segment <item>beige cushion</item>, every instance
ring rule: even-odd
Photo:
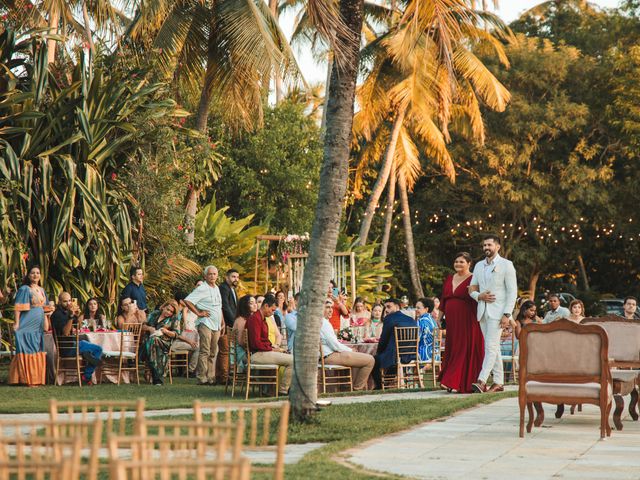
[[[531,331],[527,337],[528,354],[527,363],[527,371],[531,374],[585,375],[599,375],[601,363],[600,359],[601,341],[600,336],[596,334],[579,334],[569,331],[560,330],[549,332]]]
[[[608,356],[622,362],[640,362],[640,324],[632,322],[616,321],[608,322],[591,322],[588,324],[595,324],[601,326],[607,332],[609,343]]]
[[[600,383],[573,384],[557,383],[549,383],[530,381],[525,384],[525,390],[528,395],[533,395],[557,397],[579,397],[584,398],[599,399],[600,393]],[[609,397],[612,394],[610,386],[609,388]]]
[[[625,370],[611,369],[612,378],[615,380],[619,380],[624,382],[633,381],[640,375],[640,371],[636,370]]]

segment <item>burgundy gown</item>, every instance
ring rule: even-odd
[[[445,349],[442,361],[442,367],[439,379],[442,385],[462,393],[472,393],[472,383],[476,381],[481,370],[484,357],[484,340],[477,317],[477,303],[469,296],[468,289],[471,280],[471,276],[465,280],[453,291],[453,277],[451,274],[444,283],[440,308],[446,318],[446,332]]]

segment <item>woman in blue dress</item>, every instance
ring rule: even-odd
[[[434,306],[433,300],[426,298],[421,298],[416,301],[415,307],[417,323],[419,328],[420,336],[420,340],[418,350],[420,362],[431,362],[433,354],[434,332],[438,327],[437,323],[433,318],[430,312],[433,310]]]
[[[16,295],[15,302],[15,344],[16,354],[11,361],[9,379],[10,384],[24,384],[30,386],[44,385],[46,381],[46,355],[44,347],[44,332],[49,330],[49,324],[45,312],[51,312],[44,289],[40,286],[41,274],[39,266],[34,266],[30,269]]]

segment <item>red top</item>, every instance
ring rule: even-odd
[[[248,337],[249,347],[251,352],[268,351],[272,351],[272,347],[268,337],[268,326],[260,310],[258,310],[250,316],[246,323],[246,327],[248,331]]]
[[[341,310],[338,303],[334,299],[333,308],[333,309],[331,317],[329,320],[334,330],[338,331],[340,329],[342,314]],[[349,313],[349,310],[347,306],[347,310]]]

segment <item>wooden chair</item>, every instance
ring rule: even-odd
[[[80,437],[70,438],[56,438],[41,436],[36,436],[27,438],[0,437],[0,480],[20,479],[79,480],[80,476],[80,457],[82,445]]]
[[[76,327],[74,334],[66,336],[59,336],[54,332],[54,340],[57,353],[55,372],[55,381],[58,385],[58,375],[65,374],[69,373],[75,375],[79,386],[82,387],[82,379],[81,372],[83,364],[83,360],[79,352],[79,332]]]
[[[612,406],[612,385],[608,362],[608,338],[604,329],[597,325],[579,325],[564,318],[548,324],[531,324],[524,327],[520,335],[520,366],[519,379],[520,437],[524,437],[524,412],[526,407],[529,413],[527,432],[531,431],[533,420],[532,404],[545,402],[557,405],[561,403],[575,404],[586,403],[597,405],[601,413],[600,431],[601,439],[610,434],[611,430],[608,421],[608,416]],[[542,422],[535,422],[538,427]]]
[[[244,446],[251,450],[258,450],[275,451],[276,459],[273,467],[260,465],[252,467],[254,472],[265,472],[273,475],[273,480],[282,480],[284,476],[284,460],[289,420],[290,405],[288,401],[260,403],[220,402],[202,402],[197,399],[194,403],[194,417],[197,422],[206,422],[204,409],[209,409],[211,413],[210,422],[217,424],[241,423],[245,426],[244,433]]]
[[[275,364],[253,364],[251,361],[251,353],[249,348],[246,349],[247,363],[244,388],[246,389],[245,400],[247,400],[249,396],[250,386],[254,387],[263,385],[275,387],[275,395],[277,399],[279,395],[279,370],[280,366]],[[244,344],[248,346],[248,332],[245,328],[243,332],[244,338]]]
[[[0,420],[0,435],[3,439],[3,447],[10,445],[16,446],[22,441],[41,436],[56,439],[69,439],[80,438],[82,448],[88,448],[88,462],[79,464],[79,471],[87,480],[96,480],[98,477],[100,464],[99,459],[103,425],[101,419],[87,420],[64,420],[48,421],[25,419]]]
[[[189,378],[189,356],[190,352],[185,350],[181,350],[175,351],[171,348],[169,355],[168,363],[167,367],[169,372],[169,376],[170,384],[172,384],[173,374],[173,368],[183,368],[186,373],[186,378]]]
[[[638,403],[638,386],[640,382],[640,320],[630,320],[614,315],[609,315],[602,317],[591,317],[581,320],[582,325],[599,325],[607,332],[609,343],[608,357],[613,383],[613,391],[615,407],[613,414],[613,421],[617,430],[622,430],[623,426],[621,419],[621,414],[624,408],[624,395],[630,395],[629,414],[633,420],[638,420],[639,416],[636,407]],[[563,409],[559,410],[556,415],[560,419]],[[572,415],[576,407],[572,406]]]
[[[518,361],[516,347],[516,341],[515,330],[512,330],[510,337],[511,337],[510,344],[511,342],[511,351],[510,355],[502,355],[502,359],[504,371],[506,372],[506,366],[510,364],[511,370],[511,381],[517,381],[517,377]]]
[[[145,402],[145,398],[140,398],[136,400],[110,401],[59,401],[55,399],[50,399],[50,417],[52,421],[57,421],[63,419],[77,419],[85,421],[100,418],[103,422],[104,426],[103,430],[109,435],[113,434],[122,435],[126,435],[126,418],[132,418],[137,421],[144,416]]]
[[[229,375],[227,377],[227,381],[225,385],[225,394],[227,393],[229,382],[231,382],[231,396],[234,397],[236,385],[244,385],[246,382],[246,374],[247,372],[245,362],[241,363],[237,360],[240,358],[246,358],[246,350],[240,345],[238,337],[238,331],[232,329],[230,333],[229,345],[228,368]]]
[[[104,361],[101,369],[100,384],[104,376],[109,374],[116,375],[118,379],[117,384],[120,385],[123,372],[134,372],[137,384],[140,385],[138,365],[142,323],[124,323],[121,331],[120,340],[120,349],[115,351],[103,351],[103,355]]]
[[[242,458],[238,460],[218,460],[198,459],[186,461],[180,460],[160,461],[156,460],[148,461],[122,460],[113,458],[110,467],[110,480],[140,480],[190,479],[207,480],[211,479],[220,480],[250,480],[251,466],[248,458]]]
[[[382,379],[382,384],[383,390],[388,387],[403,388],[424,388],[424,385],[419,360],[419,354],[418,352],[420,337],[419,327],[394,327],[394,334],[396,345],[396,372],[389,374],[383,372]],[[411,359],[407,362],[402,362],[403,357]]]
[[[444,346],[444,338],[446,334],[446,330],[438,328],[433,330],[433,344],[431,361],[422,364],[425,372],[431,371],[432,375],[432,382],[434,389],[437,385],[437,379],[441,371],[442,365],[442,357]]]
[[[349,391],[353,393],[353,380],[351,367],[336,365],[326,364],[325,361],[322,349],[322,344],[320,344],[320,362],[318,366],[321,372],[319,379],[323,394],[327,394],[327,386],[337,386],[339,391],[339,387],[345,385],[349,387]],[[326,375],[329,371],[331,375]],[[342,374],[346,372],[346,376]]]

